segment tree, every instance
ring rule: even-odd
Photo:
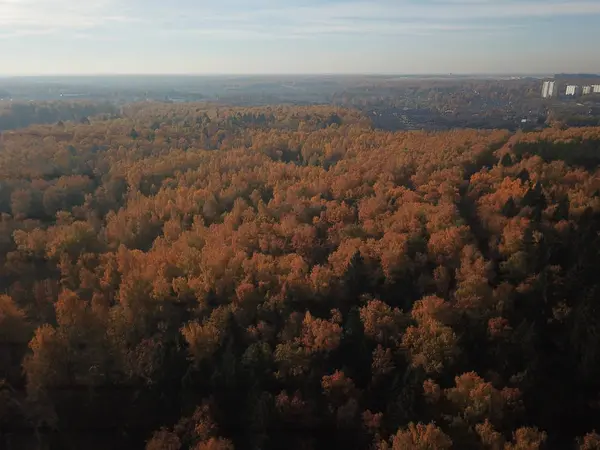
[[[397,450],[411,449],[420,450],[439,450],[450,449],[452,446],[452,441],[446,434],[432,423],[425,425],[421,423],[416,424],[410,423],[407,429],[398,431],[391,439],[391,446],[384,442],[379,444],[378,448],[382,450],[384,449]]]
[[[595,450],[600,449],[600,435],[595,432],[587,433],[583,438],[579,440],[579,450]]]
[[[505,450],[536,450],[541,449],[547,438],[546,433],[538,430],[537,428],[520,428],[513,433],[513,442],[505,444]]]
[[[443,324],[439,319],[448,320],[447,315],[444,311],[444,300],[431,297],[418,302],[413,309],[411,315],[418,325],[408,327],[402,338],[402,346],[407,350],[413,366],[422,368],[428,373],[442,372],[446,366],[452,363],[459,354],[458,340],[452,328]]]
[[[369,338],[381,344],[397,341],[400,336],[402,326],[405,321],[404,317],[398,308],[391,309],[391,307],[379,300],[370,300],[364,307],[360,308],[360,315],[364,330],[365,335]]]
[[[152,438],[147,442],[146,446],[146,450],[180,450],[181,446],[181,442],[179,438],[176,434],[165,429],[161,429],[153,434]]]

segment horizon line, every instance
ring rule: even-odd
[[[403,72],[300,72],[250,73],[233,72],[213,73],[188,73],[184,72],[164,73],[155,72],[141,73],[132,72],[130,73],[120,73],[116,72],[108,73],[44,73],[4,74],[0,73],[0,78],[15,78],[68,77],[94,77],[147,76],[157,77],[164,76],[207,77],[254,77],[277,76],[384,76],[388,77],[399,76],[497,76],[549,76],[559,74],[573,74],[600,75],[600,73],[572,71],[568,72],[561,72]]]

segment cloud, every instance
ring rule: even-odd
[[[101,35],[97,29],[125,24],[137,26],[136,30],[150,35],[187,33],[223,39],[235,39],[306,38],[324,36],[371,36],[422,35],[445,33],[498,33],[515,30],[527,19],[580,15],[600,15],[600,1],[584,0],[503,0],[324,0],[318,1],[280,0],[276,2],[265,0],[174,0],[170,2],[155,0],[0,0],[0,37],[8,37],[69,31],[73,36],[86,31],[85,36]]]
[[[420,1],[398,0],[386,1],[354,1],[307,6],[291,6],[269,9],[256,9],[249,15],[275,18],[294,17],[333,19],[378,20],[439,20],[443,21],[509,18],[524,18],[592,14],[600,14],[600,1],[522,1],[456,0]]]
[[[244,3],[228,0],[214,3],[200,2],[201,7],[194,6],[177,8],[177,14],[170,13],[170,8],[158,8],[153,12],[163,30],[177,34],[184,32],[199,34],[206,36],[240,38],[266,37],[293,38],[325,35],[386,36],[394,35],[467,32],[478,33],[496,33],[513,30],[523,26],[526,19],[562,16],[600,14],[600,1],[546,1],[534,0],[522,1],[506,0],[501,2],[490,0],[408,0],[334,1],[300,5],[298,1],[280,0],[275,7],[272,3],[251,1]]]
[[[397,23],[375,24],[367,22],[357,23],[338,21],[319,21],[315,22],[302,22],[277,26],[265,27],[256,27],[251,24],[233,27],[229,26],[213,27],[200,26],[196,28],[184,28],[164,30],[160,32],[169,35],[192,35],[234,40],[263,39],[320,39],[333,36],[356,36],[375,35],[384,37],[403,36],[427,36],[439,33],[462,33],[466,32],[499,33],[524,28],[517,25],[504,25],[500,26],[467,24],[429,23]]]
[[[125,10],[114,0],[0,0],[0,30],[6,34],[18,33],[22,35],[35,34],[43,34],[59,30],[82,30],[95,28],[105,24],[129,21]]]

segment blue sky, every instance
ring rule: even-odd
[[[0,0],[0,75],[29,74],[178,73],[200,74],[245,73],[516,73],[600,72],[600,0],[276,0]]]

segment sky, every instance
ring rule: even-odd
[[[600,72],[600,0],[234,0],[0,0],[0,75],[89,74],[294,74],[317,73],[392,74],[457,73],[548,74],[560,72]]]

